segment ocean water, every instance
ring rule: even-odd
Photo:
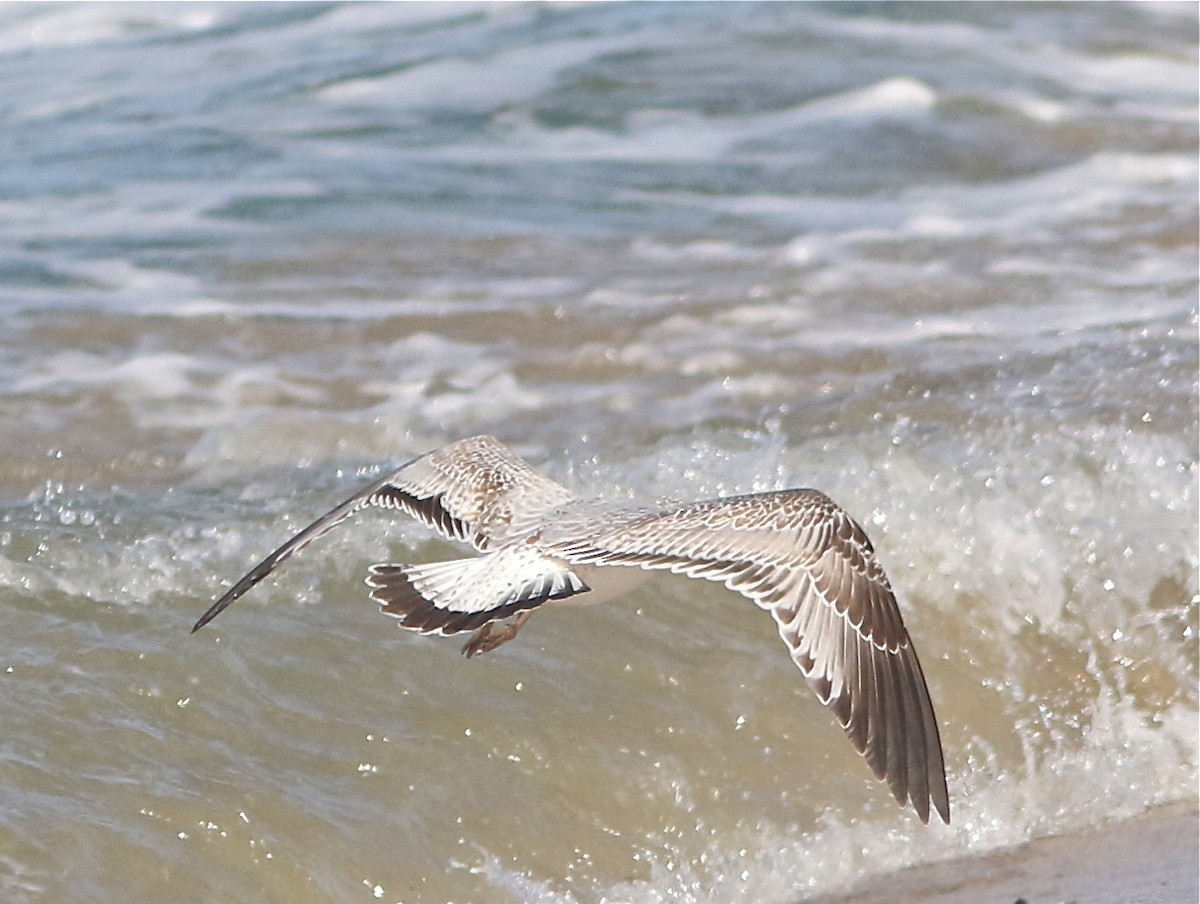
[[[900,869],[1090,827],[1198,794],[1197,10],[1193,3],[1090,4],[6,5],[0,13],[0,890],[4,901],[555,902],[793,902]],[[620,602],[539,612],[511,645],[467,662],[454,641],[408,635],[374,610],[361,580],[372,561],[424,561],[458,554],[414,525],[369,512],[303,552],[200,634],[188,630],[213,599],[259,558],[388,465],[477,432],[496,434],[551,477],[591,495],[692,498],[809,485],[825,489],[866,526],[898,591],[941,721],[953,811],[951,825],[924,825],[892,801],[809,692],[762,612],[718,586],[661,576]]]

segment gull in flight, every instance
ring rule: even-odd
[[[374,564],[366,579],[371,597],[406,629],[440,635],[474,632],[462,650],[468,657],[489,651],[514,638],[537,607],[574,597],[580,602],[601,602],[628,592],[652,571],[663,570],[722,583],[771,613],[790,655],[823,704],[831,709],[852,743],[902,806],[907,800],[926,824],[932,808],[949,823],[949,800],[937,723],[923,673],[887,578],[862,528],[824,493],[811,489],[793,489],[680,504],[639,505],[582,499],[536,471],[493,436],[477,436],[429,452],[384,475],[295,535],[246,574],[197,621],[192,632],[200,629],[293,554],[353,514],[372,506],[407,512],[449,539],[467,542],[482,555],[431,564]]]

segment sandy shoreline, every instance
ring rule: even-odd
[[[1200,812],[1196,799],[1160,807],[1134,818],[1082,834],[1041,839],[1020,846],[976,857],[919,867],[866,882],[851,894],[804,899],[805,904],[841,904],[882,900],[900,904],[975,904],[979,902],[1049,904],[1193,904],[1200,899]]]

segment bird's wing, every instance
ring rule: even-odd
[[[901,804],[909,800],[924,823],[928,821],[931,802],[944,821],[949,822],[949,803],[938,727],[923,673],[887,578],[864,531],[834,502],[816,490],[801,489],[700,502],[615,524],[579,539],[556,538],[542,550],[577,564],[622,565],[665,570],[721,582],[771,612],[792,657],[823,703],[832,709],[851,741]]]
[[[248,572],[197,621],[192,632],[202,627],[292,555],[357,512],[371,505],[404,511],[451,539],[470,542],[476,549],[486,550],[497,540],[517,533],[536,521],[537,515],[571,500],[574,496],[565,488],[537,472],[493,436],[480,436],[459,441],[416,458],[374,481],[295,535]]]

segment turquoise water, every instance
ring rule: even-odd
[[[91,5],[12,5],[0,11],[0,579],[0,896],[12,901],[791,901],[844,889],[863,877],[1081,828],[1197,794],[1197,19],[1194,5]],[[874,780],[792,666],[768,618],[722,588],[664,577],[607,606],[538,613],[513,644],[467,663],[454,641],[410,636],[376,613],[361,582],[370,562],[445,559],[455,549],[378,512],[307,549],[201,634],[187,633],[197,616],[255,561],[389,463],[482,431],[498,435],[555,480],[597,496],[694,498],[809,484],[826,490],[866,526],[899,593],[942,723],[954,821],[924,827]]]

